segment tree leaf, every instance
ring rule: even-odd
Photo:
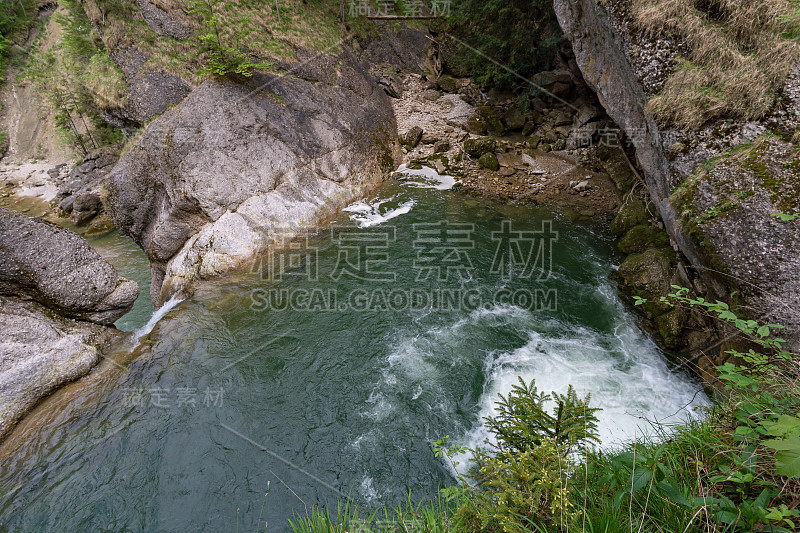
[[[631,479],[631,494],[636,493],[644,487],[651,481],[653,477],[653,473],[650,469],[640,468],[636,469]]]
[[[776,471],[779,475],[791,477],[800,477],[800,436],[796,435],[790,435],[784,439],[771,439],[761,443],[766,447],[777,451],[775,456],[776,464]]]
[[[767,433],[772,436],[783,436],[789,434],[793,434],[800,435],[800,420],[796,417],[788,415],[780,415],[776,421],[771,423],[769,422],[762,422],[762,425],[767,427]]]

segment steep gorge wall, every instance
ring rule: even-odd
[[[599,0],[555,0],[554,5],[559,22],[572,46],[580,69],[609,115],[625,132],[633,144],[652,200],[657,207],[673,247],[685,257],[687,269],[678,264],[679,280],[707,299],[735,300],[739,309],[750,318],[787,325],[788,349],[797,351],[800,346],[800,277],[795,266],[800,259],[800,229],[796,223],[782,224],[774,213],[795,208],[785,201],[796,187],[797,177],[775,167],[794,168],[797,155],[791,144],[779,139],[758,140],[773,127],[769,119],[747,123],[730,121],[708,127],[703,131],[662,131],[646,110],[652,86],[645,87],[644,79],[636,69],[622,31]],[[738,147],[754,143],[757,150],[750,150],[738,165],[720,165],[718,169],[700,173],[698,164],[712,160],[704,166],[711,169]],[[721,131],[724,137],[729,130],[735,131],[734,140],[721,149],[708,150],[707,138]],[[682,317],[672,329],[686,328],[686,317]]]
[[[319,57],[293,76],[255,75],[249,84],[227,80],[210,80],[201,84],[182,103],[152,122],[129,152],[124,155],[107,179],[111,216],[118,228],[132,236],[148,255],[153,273],[151,298],[155,307],[198,280],[211,278],[254,259],[267,248],[311,227],[375,186],[394,168],[397,132],[389,99],[353,56],[344,54],[338,57]]]
[[[703,264],[703,254],[698,248],[677,226],[678,214],[669,201],[671,192],[669,160],[660,129],[646,111],[648,98],[624,49],[621,36],[617,34],[608,14],[595,0],[554,0],[556,14],[568,40],[572,43],[577,62],[586,82],[595,90],[601,103],[611,118],[624,130],[635,146],[637,160],[643,170],[648,189],[658,208],[670,237],[693,264]]]

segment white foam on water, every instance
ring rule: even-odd
[[[359,228],[366,228],[378,225],[392,219],[410,212],[417,203],[413,198],[404,201],[396,196],[392,196],[388,198],[376,198],[359,200],[346,207],[342,210],[352,214],[348,217],[358,224]],[[402,179],[405,185],[415,188],[446,190],[452,189],[455,183],[455,177],[444,175],[440,175],[433,169],[425,166],[420,169],[409,169],[402,165],[397,170],[403,175]]]
[[[132,345],[136,346],[141,338],[150,333],[162,317],[183,301],[178,294],[175,294],[163,305],[157,310],[153,314],[146,324],[137,330],[134,331],[131,340]]]
[[[386,359],[386,366],[369,399],[370,408],[361,415],[376,420],[404,417],[405,404],[428,405],[432,417],[456,421],[459,399],[448,397],[441,388],[458,374],[467,379],[470,372],[459,374],[466,364],[484,375],[484,387],[478,401],[478,415],[467,428],[457,422],[453,441],[471,448],[486,447],[486,440],[492,440],[482,418],[494,415],[498,394],[508,395],[520,376],[528,383],[534,378],[539,391],[565,393],[572,384],[580,398],[591,393],[590,406],[603,409],[597,413],[599,435],[604,449],[612,449],[627,441],[647,436],[658,437],[674,425],[700,416],[696,408],[709,405],[700,385],[687,375],[672,371],[658,346],[640,329],[607,279],[594,288],[609,300],[598,312],[609,313],[614,319],[614,329],[601,331],[509,305],[496,305],[488,309],[481,308],[444,325],[440,324],[419,332],[398,332]],[[516,332],[527,338],[519,348],[502,350],[487,349],[482,355],[469,348],[474,339],[496,328]],[[466,455],[457,459],[466,471],[471,456]]]
[[[435,169],[425,166],[420,169],[410,169],[403,163],[396,171],[404,175],[404,179],[408,185],[417,188],[421,188],[441,190],[449,190],[453,188],[456,181],[454,177],[447,175],[440,175]],[[414,182],[410,178],[417,178]]]
[[[378,496],[378,492],[373,485],[373,481],[371,477],[365,475],[360,485],[360,491],[367,503],[374,501]]]
[[[639,330],[629,316],[623,314],[613,333],[601,333],[588,328],[544,323],[540,331],[528,330],[529,340],[525,345],[513,351],[487,355],[484,368],[486,383],[480,401],[479,421],[460,441],[469,448],[486,447],[486,441],[494,441],[482,419],[494,415],[498,394],[507,395],[518,382],[518,375],[528,382],[534,378],[539,392],[566,392],[571,383],[580,397],[591,394],[590,406],[603,409],[597,413],[599,435],[604,449],[611,449],[623,443],[647,436],[657,436],[674,425],[699,416],[696,409],[709,404],[699,384],[693,383],[687,376],[671,371],[656,345]],[[458,458],[466,470],[469,457]],[[667,425],[657,427],[653,423]]]
[[[344,208],[343,210],[352,213],[349,218],[358,223],[359,228],[365,228],[377,225],[404,214],[409,213],[417,201],[411,200],[406,201],[395,207],[385,207],[385,204],[395,202],[395,197],[391,197],[386,199],[364,200],[360,200]]]

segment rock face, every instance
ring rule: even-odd
[[[120,333],[108,326],[131,308],[139,293],[138,284],[121,277],[85,240],[73,232],[31,217],[0,208],[0,322],[2,329],[0,340],[0,442],[18,420],[45,396],[61,385],[85,375],[99,360],[101,348]]]
[[[118,334],[115,330],[95,324],[70,320],[59,316],[38,303],[0,295],[0,321],[3,325],[3,334],[0,338],[0,442],[10,431],[16,422],[42,399],[63,384],[82,377],[100,360],[100,347]]]
[[[119,47],[111,52],[111,57],[122,70],[124,74],[127,86],[127,102],[124,107],[106,110],[104,118],[113,124],[127,131],[132,131],[144,124],[152,117],[164,112],[171,106],[180,102],[191,91],[191,86],[185,81],[179,77],[161,70],[151,70],[145,66],[147,57],[135,48]]]
[[[110,215],[118,227],[134,238],[150,258],[153,276],[151,299],[156,306],[197,279],[209,278],[250,261],[270,245],[326,218],[380,181],[393,168],[397,150],[397,129],[388,98],[356,61],[346,56],[319,59],[302,65],[294,76],[254,75],[249,85],[228,81],[208,81],[200,85],[182,103],[155,120],[108,176]]]
[[[84,239],[73,232],[31,217],[0,208],[0,294],[11,295],[34,300],[68,317],[109,325],[129,311],[139,294],[138,285],[133,281],[120,277],[112,266],[103,259]]]
[[[678,248],[692,268],[694,289],[708,299],[726,298],[734,291],[740,294],[740,303],[749,317],[760,321],[784,323],[788,327],[783,336],[789,339],[788,349],[800,350],[800,315],[798,308],[800,285],[796,264],[800,259],[797,220],[781,227],[773,214],[798,206],[781,206],[781,200],[796,182],[796,176],[783,176],[780,169],[769,170],[768,158],[758,162],[758,152],[748,161],[734,162],[740,173],[713,171],[704,184],[685,184],[701,163],[755,137],[773,124],[728,124],[708,126],[707,130],[692,132],[661,131],[646,111],[649,95],[655,89],[650,76],[644,76],[626,47],[625,27],[617,24],[598,0],[555,0],[554,5],[559,22],[573,48],[579,68],[611,118],[626,132],[636,148],[636,156],[653,201],[656,205],[673,245]],[[737,141],[716,151],[707,149],[715,127]],[[773,152],[790,152],[788,143],[773,141]],[[743,175],[739,188],[730,186],[732,175]],[[784,167],[792,167],[792,156],[786,156]],[[792,115],[800,106],[791,97]],[[625,0],[619,0],[615,9],[624,10]],[[731,135],[729,130],[737,130],[739,134]],[[716,178],[719,187],[711,187]]]

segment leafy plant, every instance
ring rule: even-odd
[[[472,450],[473,464],[467,476],[460,476],[461,485],[443,490],[447,499],[460,502],[455,522],[463,529],[486,531],[522,532],[537,528],[567,529],[578,516],[577,506],[571,500],[570,479],[575,474],[576,460],[573,451],[598,442],[596,408],[589,407],[590,396],[580,399],[571,385],[565,394],[545,394],[538,391],[533,380],[528,384],[520,377],[507,396],[500,395],[496,407],[497,415],[484,418],[488,429],[496,440],[487,451],[480,448]],[[447,457],[455,469],[454,456],[465,452],[463,447],[446,448],[448,436],[433,445],[438,457]],[[549,402],[555,403],[552,414],[547,409]]]
[[[560,446],[565,446],[565,452],[570,453],[574,447],[601,442],[597,436],[597,420],[595,413],[600,409],[589,407],[590,395],[580,400],[571,384],[565,394],[553,393],[549,395],[538,391],[533,380],[528,384],[520,377],[507,396],[498,395],[500,399],[496,404],[497,416],[484,418],[489,431],[497,439],[497,443],[492,445],[500,452],[518,453],[539,445],[544,439],[550,439]],[[553,415],[547,412],[546,404],[552,400],[555,404]]]
[[[712,508],[714,520],[736,530],[752,530],[767,523],[776,532],[785,525],[794,526],[787,507],[785,514],[780,506],[770,506],[771,502],[782,495],[782,490],[786,485],[780,478],[800,478],[800,419],[795,416],[800,409],[800,393],[795,385],[776,387],[776,383],[785,378],[785,370],[792,360],[791,355],[783,349],[784,340],[773,336],[774,330],[781,330],[783,326],[772,324],[761,324],[738,317],[726,303],[691,297],[689,289],[673,285],[676,291],[660,300],[670,306],[680,304],[702,308],[734,327],[752,342],[763,347],[763,354],[751,349],[746,352],[727,350],[732,359],[717,368],[731,407],[723,421],[734,425],[731,435],[738,448],[723,453],[727,462],[718,467],[708,481],[721,485],[717,495],[703,499],[703,506]],[[678,503],[698,504],[697,498]]]
[[[552,3],[545,0],[521,0],[501,1],[463,0],[452,4],[452,14],[447,20],[447,28],[455,38],[449,44],[448,67],[457,74],[470,76],[481,85],[502,88],[512,88],[524,85],[526,80],[541,71],[551,68],[559,47],[563,41],[563,35],[557,21]]]
[[[222,24],[220,15],[215,9],[216,0],[196,0],[190,13],[200,15],[205,30],[199,36],[201,47],[200,53],[205,56],[205,65],[198,73],[203,76],[213,75],[220,76],[225,76],[229,74],[236,74],[247,77],[251,77],[255,69],[265,70],[270,68],[272,64],[266,62],[254,61],[249,52],[228,44],[223,37]]]

